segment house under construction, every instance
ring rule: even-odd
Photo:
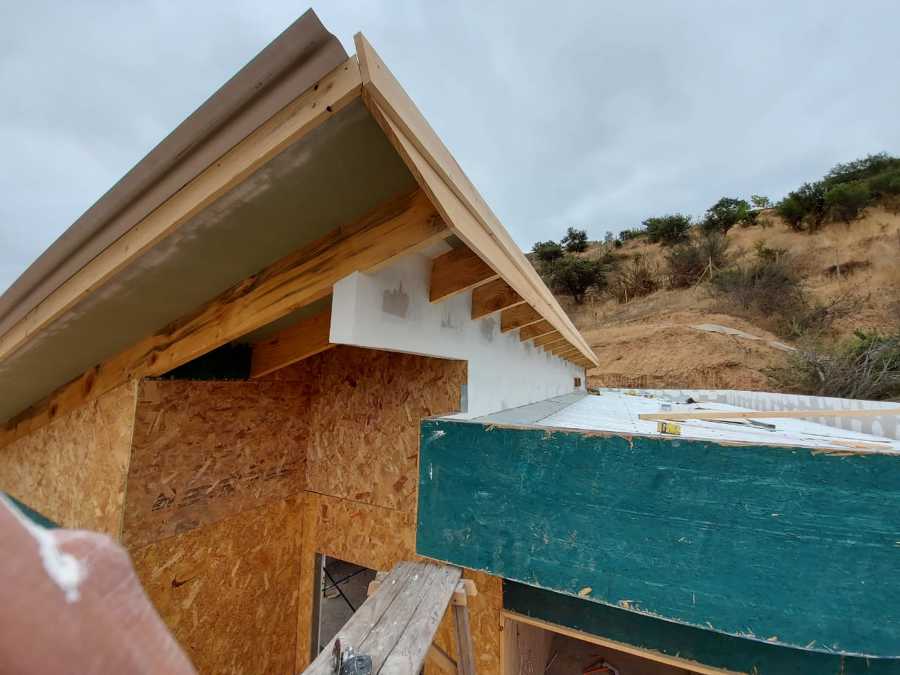
[[[0,299],[0,489],[59,525],[101,531],[122,542],[160,615],[202,673],[286,673],[303,671],[343,630],[327,609],[335,599],[361,622],[349,579],[370,579],[376,596],[390,580],[411,579],[422,560],[443,563],[422,574],[443,590],[425,669],[432,672],[539,673],[590,662],[597,673],[894,673],[900,664],[900,492],[897,444],[878,433],[842,432],[820,424],[786,428],[757,420],[671,425],[629,415],[691,416],[697,404],[585,389],[585,369],[597,363],[589,346],[365,37],[357,34],[353,57],[308,11],[181,124],[60,237]],[[468,589],[464,632],[446,604],[459,587]],[[896,424],[896,409],[884,408],[881,421]]]

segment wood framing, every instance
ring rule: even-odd
[[[474,288],[472,295],[472,307],[471,316],[473,320],[482,318],[496,312],[522,304],[524,301],[518,293],[502,279],[495,280]]]
[[[524,341],[537,338],[553,332],[559,332],[554,329],[552,324],[545,319],[534,324],[532,324],[521,329],[519,334],[520,340]]]
[[[192,316],[140,342],[87,372],[12,420],[0,433],[0,447],[48,422],[61,413],[72,410],[130,378],[160,375],[209,351],[329,294],[334,283],[354,271],[371,269],[446,237],[446,227],[424,194],[417,190],[382,205],[357,222],[338,229],[272,265],[221,295]]]
[[[355,40],[363,85],[363,98],[376,120],[380,123],[397,150],[455,234],[471,248],[489,260],[504,280],[547,320],[571,340],[592,363],[596,363],[596,357],[524,255],[518,248],[398,82],[362,34],[356,34]]]
[[[541,314],[527,304],[520,304],[512,308],[504,310],[501,314],[501,332],[506,332],[527,326],[542,320]]]
[[[433,259],[429,297],[431,302],[438,302],[461,292],[472,289],[487,282],[497,279],[498,274],[476,254],[465,246],[461,246],[445,253]]]
[[[559,332],[555,330],[534,339],[534,345],[537,347],[545,347],[565,341],[565,339]]]
[[[185,222],[242,181],[284,149],[330,118],[359,95],[361,82],[357,59],[353,57],[321,80],[317,86],[306,91],[147,216],[70,278],[0,337],[0,360],[17,350],[30,337],[93,292]]]
[[[257,378],[336,346],[329,342],[331,311],[329,309],[302,320],[278,333],[273,337],[253,346],[250,377]]]

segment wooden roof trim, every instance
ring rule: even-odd
[[[580,352],[593,363],[598,363],[595,355],[521,251],[495,216],[417,108],[363,35],[359,33],[355,37],[363,87],[363,99],[419,182],[432,198],[454,233],[483,258],[520,295],[578,347]]]
[[[56,289],[0,337],[0,361],[19,349],[33,336],[89,295],[188,220],[289,146],[319,126],[358,97],[361,92],[361,76],[355,55],[333,70],[258,128],[161,205],[149,214]]]

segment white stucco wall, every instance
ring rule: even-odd
[[[581,367],[535,348],[531,341],[521,342],[517,329],[502,335],[498,313],[475,321],[471,320],[471,292],[461,293],[434,305],[428,300],[431,260],[427,255],[414,254],[406,257],[390,267],[372,274],[354,273],[334,285],[330,339],[334,343],[468,361],[467,407],[462,417],[474,417],[576,391],[574,380],[579,377],[584,388],[584,373]]]

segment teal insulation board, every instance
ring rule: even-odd
[[[722,633],[670,622],[602,604],[506,580],[503,592],[504,608],[515,613],[602,637],[620,644],[674,657],[727,671],[760,675],[893,675],[900,673],[900,660],[846,656],[793,648],[761,641],[739,638]]]
[[[900,655],[900,459],[897,455],[834,453],[787,447],[719,444],[706,441],[615,435],[432,418],[421,425],[417,553],[590,602],[746,640],[813,652],[892,660]]]

